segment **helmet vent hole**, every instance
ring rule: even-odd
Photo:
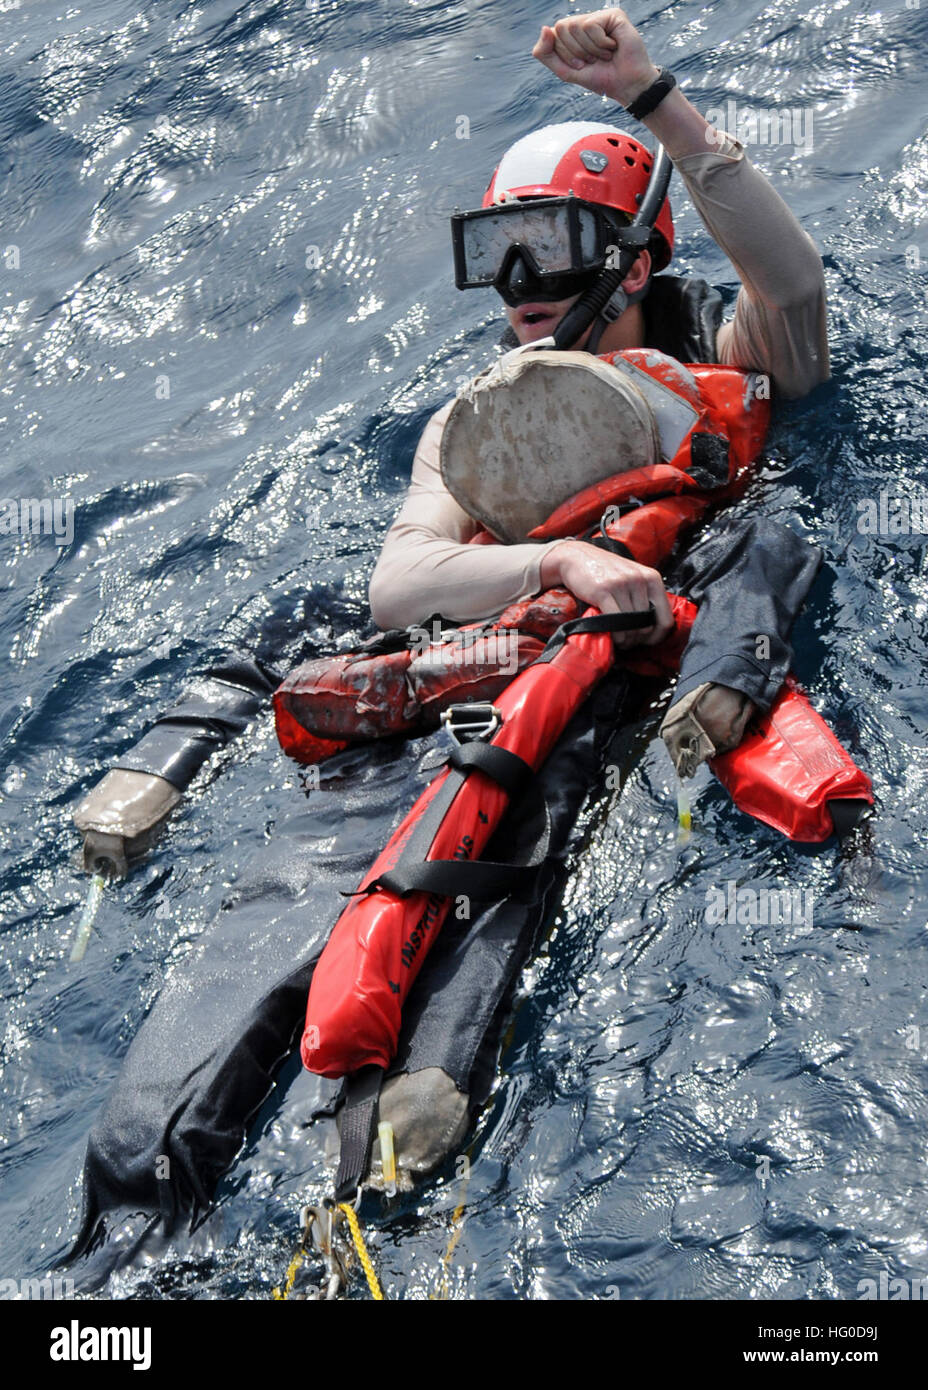
[[[607,137],[607,143],[608,143],[615,147],[618,147],[619,141],[613,137]]]
[[[634,158],[628,155],[625,156],[625,161],[628,165],[633,167],[636,162]]]

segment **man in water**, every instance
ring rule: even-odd
[[[783,397],[800,397],[829,376],[822,265],[812,242],[736,141],[712,128],[650,59],[639,35],[619,8],[566,19],[542,30],[533,54],[560,79],[608,96],[638,115],[671,156],[708,231],[731,260],[742,283],[733,319],[716,333],[714,360],[765,374]],[[179,999],[184,1014],[197,999],[196,984],[175,990],[145,1027],[153,1041],[137,1043],[110,1112],[99,1122],[91,1141],[83,1240],[95,1238],[99,1220],[115,1206],[129,1174],[133,1210],[165,1211],[165,1188],[148,1157],[176,1144],[178,1210],[217,1176],[217,1156],[228,1162],[287,1041],[297,959],[286,959],[287,975],[279,982],[250,939],[239,974],[226,968],[233,954],[220,931],[198,981],[210,1006],[195,1012],[207,1020],[217,1017],[213,995],[224,979],[244,1043],[227,1027],[221,1045],[208,1027],[199,1029],[200,1061],[192,1072],[187,1050],[173,1070]],[[655,609],[655,625],[636,640],[660,642],[672,623],[664,587],[656,571],[583,542],[562,539],[548,544],[470,545],[480,526],[455,500],[441,479],[439,447],[451,402],[429,420],[416,453],[410,489],[376,566],[370,594],[374,620],[384,628],[408,626],[437,613],[462,622],[494,615],[516,600],[559,584],[606,613]],[[502,1002],[526,949],[532,912],[549,905],[549,879],[542,898],[507,920],[493,916],[448,937],[450,953],[428,999],[432,1012],[409,1064],[386,1082],[378,1115],[393,1124],[400,1158],[410,1172],[428,1172],[464,1137],[473,1108],[485,1095],[488,1046],[497,1042]],[[125,873],[127,858],[163,821],[210,749],[243,727],[275,682],[257,663],[237,660],[211,670],[206,694],[199,688],[163,719],[78,808],[88,868],[108,863]],[[622,284],[628,302],[606,323],[600,314],[574,345],[591,354],[649,346],[651,275],[670,260],[672,236],[668,212],[663,233],[641,252]],[[533,285],[523,265],[504,282],[508,322],[519,344],[547,338],[585,289]],[[710,684],[693,689],[691,706],[714,735],[703,743],[682,720],[679,748],[737,742],[752,703],[731,687]],[[523,155],[535,173],[563,137],[563,126],[503,158],[488,192],[491,206],[510,189],[532,185],[531,197],[545,196],[544,180],[508,176]],[[579,148],[577,174],[606,166],[618,175],[646,150],[615,131],[609,155]],[[283,962],[305,929],[303,902],[291,943],[272,917],[274,947]],[[575,806],[579,785],[562,795],[561,828]],[[587,752],[571,747],[587,768],[596,756],[591,720]],[[720,695],[733,698],[716,717],[708,718],[706,705]],[[602,209],[632,215],[634,195]],[[466,943],[468,970],[449,969]],[[696,338],[709,349],[715,323]],[[204,1127],[203,1116],[216,1116],[220,1130]],[[287,894],[294,894],[288,857]],[[215,1110],[222,1091],[227,1113]]]
[[[801,397],[830,376],[822,261],[816,247],[764,176],[750,164],[739,141],[709,125],[667,74],[652,62],[643,40],[622,9],[614,8],[559,20],[553,27],[543,26],[532,55],[564,82],[577,84],[633,110],[670,155],[707,230],[732,263],[741,282],[733,319],[719,328],[714,361],[765,374],[781,397]],[[673,626],[663,582],[657,571],[579,540],[477,547],[468,544],[480,528],[445,488],[438,462],[441,438],[451,401],[433,415],[419,440],[406,499],[388,534],[370,584],[373,619],[383,628],[406,627],[437,613],[462,623],[494,615],[516,600],[559,585],[604,612],[643,610],[652,602],[657,617],[653,628],[616,637],[618,645],[660,642]],[[602,332],[591,325],[571,347],[603,353],[647,345],[642,300],[652,280],[653,250],[642,250],[622,285],[630,303]],[[548,337],[583,291],[559,299],[543,298],[536,291],[530,300],[508,294],[507,319],[520,345]],[[505,155],[497,175],[522,145],[530,156],[569,125],[537,132]],[[742,731],[748,711],[741,700]]]
[[[532,55],[559,78],[610,98],[637,114],[671,157],[704,224],[742,280],[733,318],[720,326],[708,360],[765,374],[780,396],[801,397],[830,376],[822,262],[813,242],[763,175],[752,166],[739,142],[711,126],[649,57],[644,42],[621,8],[566,18],[542,29]],[[452,401],[429,419],[416,451],[408,493],[384,544],[370,584],[372,618],[384,630],[420,623],[435,614],[462,623],[494,616],[518,600],[559,585],[606,613],[655,609],[653,627],[615,636],[617,646],[660,642],[670,629],[671,617],[662,578],[655,570],[582,541],[558,539],[545,544],[471,545],[481,526],[449,493],[440,470],[440,444]],[[216,697],[207,724],[212,733],[188,737],[180,771],[173,729],[190,726],[190,710],[170,711],[116,770],[107,775],[77,812],[88,865],[107,859],[125,873],[125,844],[138,848],[180,800],[181,790],[216,741],[217,709],[224,702]],[[698,760],[738,743],[754,709],[748,695],[705,679],[676,701],[661,729],[679,771],[688,775]],[[486,193],[491,206],[506,201],[507,189],[531,182],[536,197],[545,195],[544,181],[536,176],[565,142],[585,154],[581,134],[604,131],[613,175],[649,151],[612,127],[580,122],[549,127],[524,138],[503,157]],[[623,282],[625,309],[604,326],[601,315],[572,346],[598,354],[646,345],[653,272],[664,268],[672,253],[672,227],[666,203],[648,249],[642,251]],[[523,266],[503,287],[510,332],[521,345],[547,338],[585,289],[533,285]],[[265,674],[235,666],[230,736],[274,685]],[[626,191],[625,224],[636,209],[634,178]],[[574,168],[582,179],[590,169],[575,157]],[[641,192],[648,181],[642,166],[636,174]],[[172,781],[159,774],[170,766]]]

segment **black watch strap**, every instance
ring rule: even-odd
[[[649,88],[640,94],[631,105],[625,108],[633,118],[640,120],[654,111],[667,95],[677,85],[675,76],[667,69],[662,67],[658,76]]]

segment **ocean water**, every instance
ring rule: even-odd
[[[0,3],[0,426],[3,498],[59,498],[73,504],[73,535],[0,535],[0,932],[0,1277],[40,1276],[63,1252],[76,1230],[85,1135],[167,973],[178,970],[242,869],[257,862],[279,824],[312,812],[265,716],[203,773],[166,837],[126,883],[108,888],[85,963],[68,965],[69,943],[87,890],[70,817],[77,802],[195,671],[226,650],[259,646],[286,666],[315,644],[365,627],[367,581],[427,416],[494,354],[503,319],[495,297],[454,290],[447,219],[454,206],[475,206],[503,149],[530,128],[557,120],[623,116],[530,59],[540,25],[557,16],[540,3],[313,0],[301,3]],[[799,112],[802,139],[747,147],[821,247],[828,281],[834,378],[807,400],[778,410],[767,459],[741,510],[787,522],[824,548],[828,561],[796,630],[796,669],[817,706],[875,782],[876,814],[847,847],[799,848],[739,813],[704,770],[693,792],[695,833],[679,844],[670,769],[651,720],[628,733],[623,789],[592,806],[568,891],[546,948],[525,973],[493,1095],[470,1138],[467,1192],[450,1164],[393,1211],[370,1208],[368,1233],[389,1297],[425,1298],[442,1284],[453,1298],[856,1298],[863,1278],[928,1278],[928,916],[925,833],[928,569],[925,535],[861,533],[861,501],[925,491],[928,151],[922,111],[928,6],[681,1],[631,10],[649,45],[701,108]],[[293,1066],[232,1171],[199,1243],[173,1245],[108,1287],[118,1297],[266,1297],[290,1258],[301,1201],[321,1195],[327,1160],[307,1117],[307,1091]],[[812,894],[813,918],[782,926],[706,922],[707,894],[728,883]],[[738,280],[674,180],[678,271],[699,271],[733,298]],[[464,1228],[443,1267],[462,1197]]]

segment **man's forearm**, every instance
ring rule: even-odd
[[[642,122],[669,153],[707,230],[732,263],[743,285],[733,321],[723,326],[718,344],[720,362],[768,373],[783,396],[802,396],[830,375],[825,304],[825,284],[821,258],[813,242],[773,186],[749,160],[737,140],[712,126],[676,86]],[[650,61],[638,60],[621,81],[612,84],[606,94],[627,108],[654,82],[660,70]]]
[[[783,396],[798,398],[830,376],[823,265],[818,249],[768,179],[753,165],[736,139],[710,125],[676,87],[644,122],[670,153],[704,225],[733,265],[743,285],[732,321],[724,325],[719,336],[718,361],[767,373]]]
[[[674,162],[689,155],[707,153],[715,147],[712,127],[678,87],[673,89],[653,112],[644,118],[642,122],[662,145]],[[659,69],[654,68],[654,78],[658,76]],[[628,99],[634,100],[636,93]]]
[[[643,122],[670,154],[707,228],[735,266],[749,291],[770,304],[792,303],[813,293],[823,284],[821,258],[812,241],[768,179],[749,161],[735,138],[711,125],[677,87],[653,111]],[[718,169],[722,179],[713,179],[725,191],[713,197],[707,186],[707,171]]]
[[[369,599],[374,622],[386,629],[421,623],[436,612],[451,621],[466,622],[492,617],[512,603],[546,588],[538,572],[546,554],[561,543],[510,545],[467,545],[402,523],[393,529],[370,582]]]

